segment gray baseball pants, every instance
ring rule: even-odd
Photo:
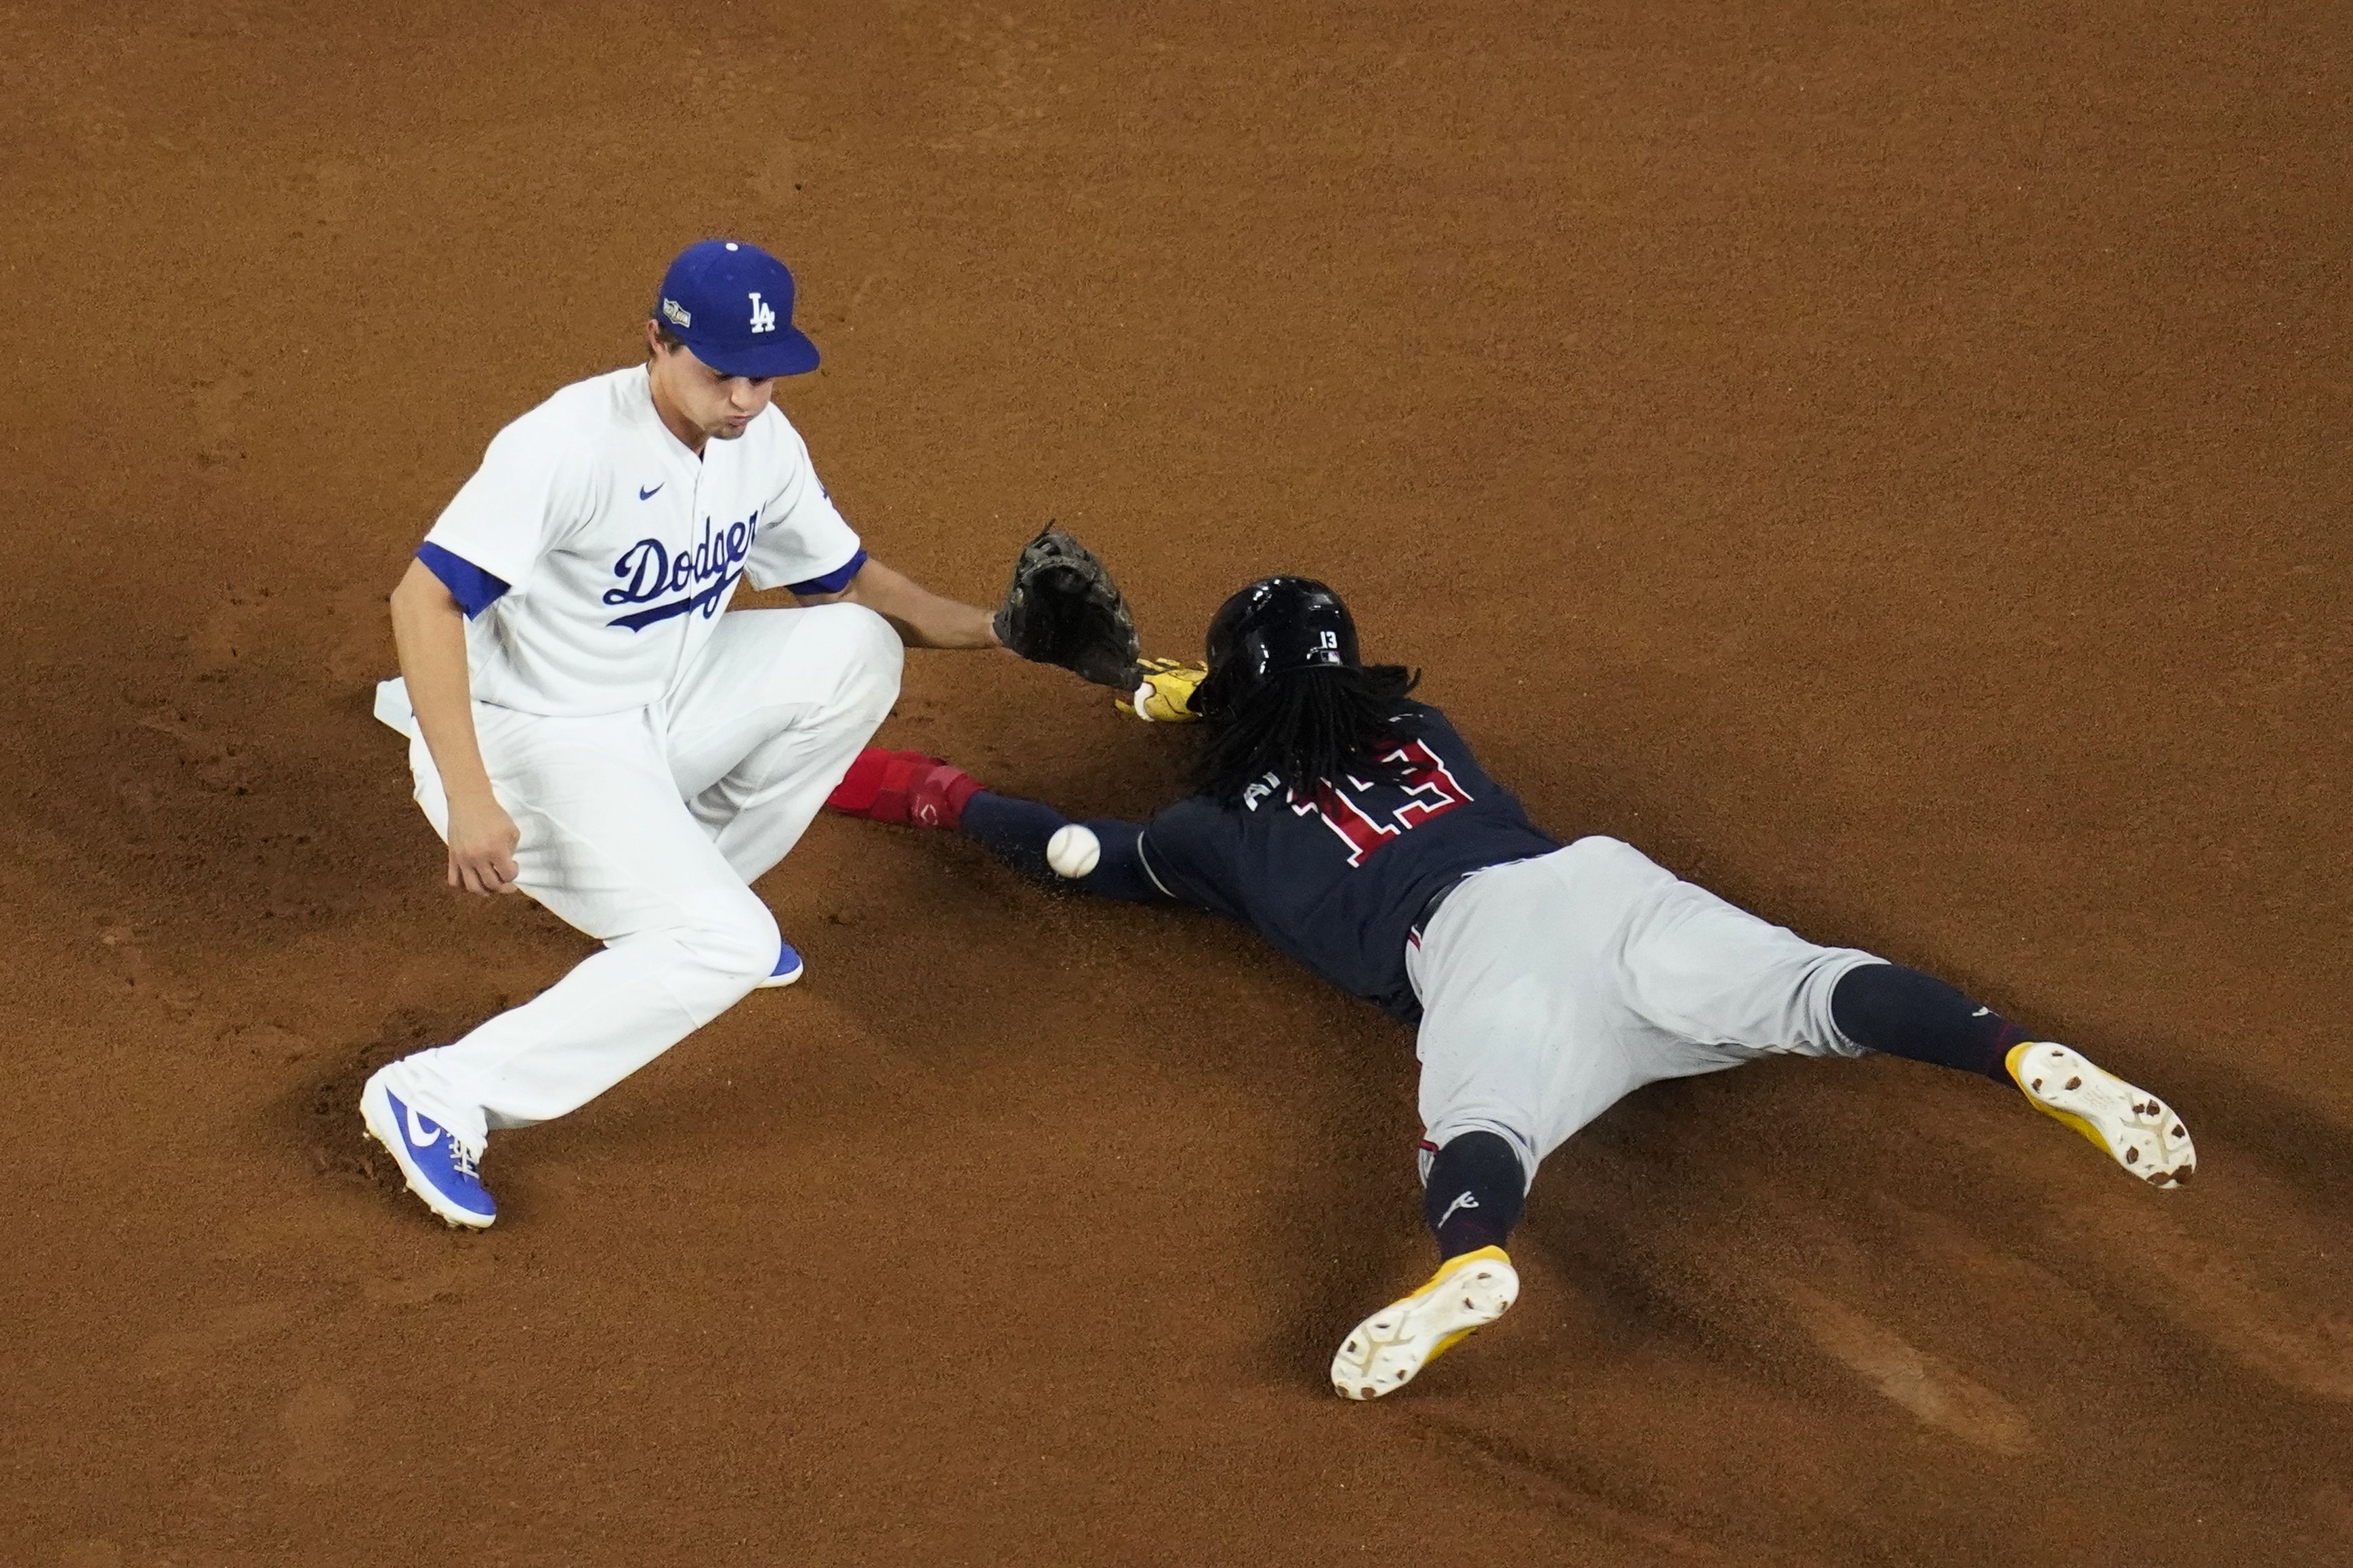
[[[1675,877],[1622,841],[1597,835],[1537,858],[1476,872],[1445,900],[1408,956],[1409,974],[1425,1007],[1418,1039],[1420,1112],[1431,1146],[1476,1129],[1501,1134],[1517,1152],[1530,1181],[1541,1160],[1629,1092],[1649,1082],[1721,1070],[1768,1055],[1862,1056],[1831,1020],[1831,992],[1848,970],[1883,961],[1858,949],[1820,947]]]

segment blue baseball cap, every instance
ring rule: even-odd
[[[818,368],[820,358],[816,345],[790,323],[796,285],[786,265],[748,242],[712,239],[691,245],[679,254],[666,272],[653,310],[656,320],[684,342],[700,361],[723,374],[763,378],[802,374]]]

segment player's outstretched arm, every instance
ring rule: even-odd
[[[797,596],[803,605],[845,601],[863,605],[889,620],[908,647],[946,649],[974,649],[1001,647],[988,611],[931,593],[902,574],[870,557],[841,593]]]
[[[1043,803],[983,790],[970,796],[957,828],[1017,870],[1035,880],[1117,900],[1149,903],[1172,901],[1153,879],[1142,857],[1142,825],[1118,819],[1092,818],[1077,823]]]
[[[463,613],[447,587],[420,562],[414,560],[389,601],[396,644],[411,705],[441,779],[448,802],[448,879],[450,885],[479,894],[514,892],[518,869],[513,855],[520,833],[493,795],[473,726]]]
[[[1142,826],[1108,817],[1078,824],[1041,803],[987,791],[964,771],[922,752],[870,747],[861,752],[826,803],[829,811],[881,822],[955,831],[980,843],[1018,871],[1044,883],[1123,901],[1172,902],[1147,868],[1141,851]]]

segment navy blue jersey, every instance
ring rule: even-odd
[[[1273,780],[1250,785],[1237,805],[1194,795],[1162,811],[1145,827],[1140,844],[1145,868],[1172,899],[1232,916],[1342,989],[1377,1003],[1409,1023],[1420,1016],[1404,966],[1408,937],[1430,899],[1471,870],[1551,852],[1559,843],[1531,825],[1518,799],[1485,773],[1461,737],[1436,708],[1408,702],[1411,735],[1382,759],[1403,775],[1395,782],[1354,778],[1329,781],[1314,799],[1298,799]]]

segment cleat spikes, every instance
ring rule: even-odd
[[[2044,1042],[2031,1047],[2052,1067],[2048,1073],[2031,1075],[2023,1069],[2029,1047],[2015,1047],[2008,1061],[2011,1076],[2035,1110],[2072,1128],[2136,1177],[2163,1190],[2179,1186],[2194,1165],[2194,1151],[2185,1125],[2161,1100],[2109,1074],[2068,1047]]]
[[[1518,1278],[1502,1249],[1490,1247],[1447,1261],[1423,1287],[1364,1321],[1345,1341],[1330,1369],[1335,1392],[1358,1401],[1378,1396],[1409,1384],[1425,1365],[1476,1330],[1501,1316],[1517,1298]]]

